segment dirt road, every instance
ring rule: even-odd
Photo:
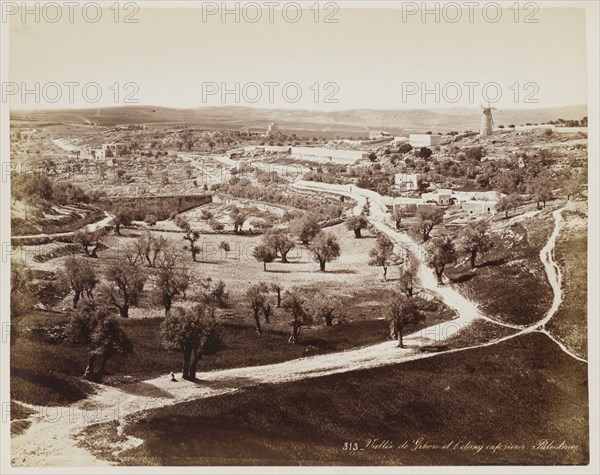
[[[40,410],[36,407],[31,427],[23,434],[12,439],[12,461],[15,466],[59,466],[106,465],[105,461],[98,460],[89,452],[77,446],[77,434],[93,423],[117,421],[122,432],[124,421],[128,415],[151,409],[193,400],[234,392],[244,388],[261,384],[273,384],[399,363],[493,345],[529,332],[539,331],[544,324],[552,318],[561,301],[560,272],[553,258],[553,250],[561,225],[561,209],[554,212],[556,222],[554,231],[540,254],[555,293],[552,306],[541,321],[528,327],[522,328],[510,336],[465,348],[455,349],[439,353],[425,353],[418,351],[422,345],[445,340],[478,318],[485,318],[474,304],[450,286],[437,287],[437,281],[430,270],[421,262],[419,273],[422,287],[440,296],[447,305],[458,311],[459,319],[427,328],[404,339],[408,348],[398,349],[395,341],[387,341],[379,344],[343,352],[293,360],[277,364],[224,370],[201,373],[199,382],[180,381],[173,383],[167,375],[122,388],[97,385],[97,394],[67,407]],[[388,228],[379,212],[375,211],[372,220],[373,224],[386,233],[394,235],[395,231]],[[114,452],[140,444],[140,440],[128,438],[126,444],[120,443],[114,447]],[[393,238],[399,246],[417,245],[406,240],[407,236],[397,236]]]

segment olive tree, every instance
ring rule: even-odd
[[[422,234],[423,242],[429,239],[431,232],[435,225],[442,223],[444,214],[444,210],[434,205],[425,205],[418,207],[416,215],[417,221],[417,230]]]
[[[132,220],[132,215],[130,210],[126,208],[121,208],[116,210],[113,218],[111,223],[114,227],[115,233],[120,236],[121,234],[121,226],[127,226],[131,224]]]
[[[394,254],[394,245],[390,238],[384,234],[379,234],[375,245],[369,253],[370,258],[369,265],[382,267],[384,280],[387,280],[387,271],[389,266],[391,265]]]
[[[315,320],[322,320],[326,326],[333,326],[334,314],[337,304],[335,301],[321,292],[316,292],[310,299],[307,305],[308,310]]]
[[[266,264],[273,262],[276,256],[275,251],[270,245],[266,244],[258,244],[253,250],[252,254],[254,258],[258,261],[263,263],[263,268],[266,273],[267,270]]]
[[[456,252],[455,245],[449,236],[444,238],[436,238],[432,244],[432,247],[427,258],[427,265],[434,269],[437,279],[439,285],[443,285],[443,281],[442,278],[446,265],[450,264],[456,261]]]
[[[359,215],[351,218],[346,221],[346,225],[347,229],[354,232],[355,238],[361,238],[361,230],[367,228],[368,224],[367,218],[363,215]]]
[[[127,335],[121,327],[117,319],[112,316],[105,307],[96,305],[93,301],[86,301],[80,309],[72,314],[70,320],[65,329],[67,340],[73,343],[87,346],[89,352],[84,378],[95,381],[99,381],[105,373],[107,363],[110,357],[116,354],[126,355],[132,353],[134,347]]]
[[[292,318],[290,322],[291,332],[288,342],[295,345],[298,342],[301,330],[303,327],[312,325],[314,321],[312,315],[307,311],[306,304],[304,299],[296,289],[291,291],[286,291],[284,295],[282,306],[288,311]]]
[[[493,241],[489,233],[489,225],[484,221],[477,223],[473,223],[467,226],[464,233],[464,237],[462,251],[468,253],[470,260],[470,266],[472,270],[476,267],[476,259],[479,254],[484,254],[490,251],[493,247]]]
[[[13,258],[11,262],[10,287],[10,326],[11,344],[15,343],[18,333],[18,325],[15,323],[35,305],[35,297],[31,285],[33,278],[33,273],[29,266],[22,260]]]
[[[415,294],[415,288],[417,284],[417,263],[415,258],[410,258],[400,270],[399,287],[400,292],[404,293],[408,297],[413,297]]]
[[[179,295],[185,296],[185,293],[189,285],[191,276],[189,271],[186,267],[168,263],[160,268],[156,276],[156,286],[160,294],[160,299],[166,314],[170,311],[174,298]]]
[[[191,253],[193,262],[196,262],[197,254],[199,249],[196,245],[196,243],[200,237],[200,233],[196,230],[192,230],[190,223],[184,218],[177,216],[175,220],[175,224],[183,230],[184,234],[183,239],[189,241],[189,249]]]
[[[221,330],[214,317],[214,307],[210,305],[199,304],[194,307],[185,309],[175,308],[166,317],[161,326],[161,331],[165,348],[169,350],[181,352],[183,357],[182,378],[193,382],[196,378],[198,364],[203,356],[215,354],[221,350],[223,341]]]
[[[408,326],[417,324],[425,320],[425,315],[418,307],[414,299],[410,299],[403,295],[398,293],[394,293],[391,298],[386,307],[386,315],[390,323],[390,337],[398,340],[398,347],[404,348],[403,336],[405,328]]]
[[[93,298],[93,293],[94,289],[98,283],[98,279],[95,270],[88,261],[82,258],[68,257],[64,262],[63,278],[66,281],[73,293],[73,308],[76,308],[81,297]]]
[[[258,282],[248,288],[245,294],[245,298],[248,305],[252,311],[255,324],[256,333],[261,334],[262,330],[260,320],[260,313],[262,310],[264,315],[265,311],[265,308],[268,308],[267,313],[265,316],[268,321],[271,311],[268,301],[268,296],[269,286],[263,282]]]
[[[295,243],[288,234],[281,231],[271,231],[265,235],[263,244],[271,247],[275,252],[275,253],[280,255],[282,263],[288,263],[287,257],[288,253],[295,247]]]
[[[325,271],[326,263],[334,260],[340,256],[341,249],[337,239],[333,234],[326,232],[320,232],[313,240],[310,245],[309,248],[313,255],[314,260],[319,263],[320,271]]]
[[[311,239],[313,239],[321,230],[317,218],[311,215],[306,215],[306,216],[298,220],[293,221],[290,226],[292,230],[292,232],[296,234],[298,238],[304,245],[308,245]]]
[[[101,287],[101,293],[104,298],[111,305],[115,306],[119,311],[121,317],[128,318],[130,306],[137,305],[139,298],[143,291],[147,276],[140,267],[128,265],[115,261],[108,266],[105,272],[106,281]]]
[[[97,258],[98,257],[97,253],[101,244],[100,239],[103,233],[99,230],[91,232],[86,229],[82,229],[75,232],[73,236],[73,242],[77,243],[81,245],[86,256],[93,258]]]

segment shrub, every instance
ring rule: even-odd
[[[147,214],[144,219],[144,220],[148,225],[152,226],[156,225],[157,221],[157,219],[155,215],[151,214]]]
[[[220,231],[224,229],[224,224],[213,218],[209,220],[209,225],[213,231]]]

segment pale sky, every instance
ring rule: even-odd
[[[419,13],[404,18],[400,9],[341,9],[333,15],[339,23],[314,22],[314,11],[304,10],[298,23],[285,22],[282,12],[276,9],[272,23],[266,9],[257,23],[246,22],[242,12],[238,23],[231,14],[223,22],[220,13],[204,17],[200,8],[142,8],[135,14],[138,24],[123,22],[125,11],[115,23],[112,10],[104,10],[98,23],[85,22],[79,9],[74,10],[74,23],[70,23],[66,9],[57,23],[44,22],[44,17],[54,17],[55,11],[42,12],[39,23],[31,14],[24,23],[18,13],[10,17],[10,79],[21,92],[24,82],[29,89],[53,82],[60,84],[60,91],[49,85],[36,104],[33,93],[23,103],[19,93],[11,97],[11,108],[87,107],[124,105],[124,95],[131,91],[141,104],[183,108],[224,105],[331,110],[362,108],[385,109],[455,107],[474,107],[484,102],[483,85],[494,82],[500,87],[488,86],[488,98],[501,94],[496,106],[508,108],[564,106],[587,103],[585,10],[542,8],[533,16],[539,23],[523,23],[525,11],[515,23],[513,10],[502,9],[502,17],[496,24],[484,20],[480,10],[474,11],[474,21],[470,23],[466,9],[457,23],[446,22],[442,12],[439,23],[431,15],[423,22]],[[99,83],[101,97],[97,104],[85,99],[80,86],[74,86],[73,103],[64,82]],[[232,91],[239,82],[239,103],[233,93],[221,98],[222,83]],[[440,94],[421,97],[422,86],[434,91],[438,82]],[[475,82],[472,100],[465,82]],[[273,102],[269,101],[269,86],[263,83],[272,81]],[[324,103],[327,92],[339,102]],[[294,82],[299,86],[289,85],[285,98],[282,85]],[[115,97],[114,83],[119,83],[120,97]],[[527,94],[538,102],[524,103]],[[88,92],[91,99],[97,90],[93,86]],[[315,83],[319,83],[319,97],[315,97]],[[126,90],[125,83],[136,83],[137,92],[131,85]],[[257,10],[247,10],[245,15],[254,15]],[[259,91],[262,99],[252,103]],[[292,102],[299,91],[298,102]]]

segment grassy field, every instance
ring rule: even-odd
[[[303,287],[314,286],[335,294],[340,298],[351,297],[356,291],[371,287],[375,293],[393,287],[398,277],[398,268],[390,268],[388,272],[388,282],[383,282],[381,268],[368,265],[369,258],[368,254],[375,244],[375,236],[366,230],[362,239],[355,239],[350,231],[342,224],[325,229],[338,238],[341,248],[341,258],[327,264],[326,272],[319,272],[319,267],[306,247],[299,243],[288,255],[289,263],[274,262],[267,265],[267,272],[263,272],[263,265],[252,256],[253,249],[263,240],[261,236],[226,234],[202,234],[196,244],[201,249],[194,263],[188,251],[183,251],[187,241],[183,241],[183,234],[172,232],[152,232],[156,236],[160,235],[171,241],[175,247],[181,249],[185,261],[196,280],[206,279],[223,280],[231,294],[241,295],[249,285],[258,281],[276,282],[286,289],[296,286]],[[33,268],[51,272],[55,272],[63,268],[63,262],[69,254],[61,252],[61,246],[55,243],[39,246],[23,246],[18,256],[27,261]],[[141,235],[141,231],[126,228],[119,237],[113,233],[104,237],[102,241],[107,247],[93,263],[99,274],[113,259],[123,259],[123,252]],[[142,303],[141,308],[131,308],[131,317],[157,317],[162,314],[161,309]],[[231,250],[227,254],[219,248],[221,241],[229,242]],[[188,294],[193,301],[195,293],[193,287]],[[68,307],[68,300],[62,305]],[[55,259],[47,259],[55,255]]]
[[[201,465],[309,465],[316,464],[343,465],[518,464],[584,464],[588,462],[588,430],[587,367],[566,355],[543,334],[528,334],[494,346],[438,356],[394,366],[329,376],[273,386],[266,385],[223,396],[156,409],[134,419],[124,433],[144,439],[144,445],[121,454],[117,460],[120,464]],[[117,437],[115,424],[89,428],[85,443],[103,455],[102,441],[98,437]],[[555,447],[543,446],[543,440],[551,441]]]
[[[88,356],[83,348],[50,344],[32,339],[21,330],[20,335],[11,347],[11,399],[37,405],[64,405],[86,397],[93,392],[92,386],[77,377],[83,374]],[[67,320],[65,316],[36,312],[24,318],[22,326],[43,324],[49,326],[62,324]]]
[[[377,295],[372,290],[358,293],[340,300],[336,315],[341,323],[328,327],[320,322],[302,331],[298,344],[292,346],[287,342],[290,330],[288,314],[278,309],[272,317],[270,325],[263,325],[263,334],[259,336],[255,333],[248,310],[240,304],[221,312],[218,318],[223,327],[224,347],[220,353],[202,360],[200,371],[276,363],[292,359],[355,348],[381,342],[388,338],[388,323],[382,319]],[[87,360],[87,354],[83,348],[64,343],[55,344],[42,340],[24,330],[11,348],[11,398],[33,404],[65,404],[86,397],[93,389],[79,377],[83,374]],[[138,319],[121,319],[120,323],[134,344],[134,354],[128,357],[115,356],[109,362],[104,383],[116,385],[133,383],[181,369],[181,354],[164,350],[160,332],[162,317]],[[22,319],[21,325],[24,329],[42,326],[55,327],[64,325],[69,318],[65,315],[36,312]],[[417,331],[425,326],[452,319],[455,314],[443,306],[427,311],[427,321],[409,329],[407,333]]]
[[[202,247],[198,262],[188,261],[196,282],[207,277],[225,282],[230,296],[229,306],[219,311],[218,319],[224,327],[225,347],[221,353],[203,361],[201,371],[213,369],[266,364],[322,353],[339,351],[384,341],[388,336],[388,325],[383,319],[383,297],[397,286],[395,269],[390,269],[388,282],[383,282],[380,268],[368,266],[368,253],[376,240],[367,231],[364,238],[357,239],[341,225],[329,228],[339,239],[342,247],[342,258],[329,264],[326,272],[320,272],[305,247],[301,246],[291,252],[288,265],[277,262],[268,265],[269,272],[262,271],[262,264],[251,257],[251,251],[261,238],[241,235],[202,235],[197,244]],[[25,329],[12,348],[11,370],[12,374],[11,396],[15,399],[36,404],[65,404],[85,397],[92,388],[78,377],[84,372],[87,359],[84,349],[66,344],[55,344],[32,336]],[[133,342],[135,354],[128,358],[115,357],[108,364],[109,373],[104,382],[111,384],[125,384],[180,370],[181,355],[164,351],[159,330],[165,312],[152,299],[152,287],[149,283],[139,306],[131,309],[129,318],[120,321]],[[256,336],[250,309],[243,299],[243,293],[248,285],[259,280],[279,283],[285,290],[298,285],[310,294],[318,291],[335,297],[337,305],[334,315],[338,324],[327,328],[321,322],[303,330],[299,345],[288,345],[290,316],[282,309],[276,309],[269,325],[264,325],[264,335]],[[62,326],[67,322],[71,303],[66,291],[61,291],[54,276],[60,270],[67,253],[60,251],[66,245],[49,244],[35,247],[24,246],[21,255],[35,266],[37,294],[45,304],[56,309],[59,313],[36,311],[21,320],[22,328]],[[140,234],[129,228],[122,237],[111,234],[103,239],[107,247],[93,262],[99,274],[114,259],[122,259],[122,252]],[[427,321],[412,330],[454,318],[454,313],[442,305],[435,304],[427,312]],[[175,305],[192,305],[202,290],[197,284],[188,294],[187,300],[175,299]],[[176,246],[184,246],[181,233],[158,233],[174,241]],[[233,249],[225,256],[217,247],[225,238]],[[275,293],[270,296],[275,307]]]
[[[565,226],[558,238],[555,253],[556,259],[561,268],[563,279],[563,301],[557,312],[546,326],[548,330],[566,344],[575,353],[585,358],[587,354],[587,254],[587,215],[566,210],[563,214]]]
[[[447,270],[446,274],[464,294],[477,303],[488,316],[511,324],[526,325],[540,320],[548,309],[552,296],[552,292],[539,253],[546,243],[552,231],[554,223],[550,209],[531,218],[512,224],[499,221],[491,230],[502,239],[502,244],[497,244],[494,250],[487,254],[478,258],[479,265],[473,272],[470,268],[467,255],[463,254],[459,262]]]
[[[471,323],[465,331],[461,331],[447,339],[444,343],[449,349],[469,347],[499,339],[512,335],[518,331],[507,327],[501,326],[491,322],[482,319],[478,319]]]

